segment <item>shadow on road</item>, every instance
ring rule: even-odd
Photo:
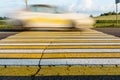
[[[40,77],[38,76],[33,79],[35,80],[120,80],[120,76],[42,76]],[[32,78],[30,77],[24,76],[26,77],[12,77],[8,76],[6,77],[0,77],[0,80],[32,80]]]

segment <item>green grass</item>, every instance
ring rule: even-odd
[[[106,16],[102,16],[94,17],[95,20],[116,20],[116,15],[110,15]],[[120,20],[120,15],[118,15],[118,20]]]
[[[94,25],[95,28],[118,28],[119,27],[120,29],[120,15],[118,15],[118,25],[116,25],[116,15],[110,15],[106,16],[102,16],[94,17],[94,20],[96,20],[96,23]]]
[[[6,20],[0,20],[0,29],[17,29],[18,27],[11,25],[7,25],[5,21]]]
[[[0,20],[0,25],[6,24],[5,23],[5,21],[4,20]]]
[[[93,27],[98,28],[120,28],[120,24],[116,25],[117,24],[107,23],[97,23],[93,25],[95,26]]]
[[[8,29],[13,28],[17,28],[14,26],[8,25],[2,24],[4,25],[0,25],[0,29],[4,29],[3,28],[5,29],[10,28]]]

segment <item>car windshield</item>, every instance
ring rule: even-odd
[[[30,10],[33,12],[41,12],[52,13],[56,13],[56,11],[55,7],[43,6],[30,6]]]
[[[69,12],[64,9],[56,7],[44,5],[32,5],[34,6],[30,6],[30,10],[33,12],[39,12],[52,13],[65,13]]]

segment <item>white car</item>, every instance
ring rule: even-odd
[[[54,6],[49,5],[45,5],[42,4],[38,5],[31,5],[26,8],[26,9],[14,12],[11,17],[12,17],[12,24],[17,26],[17,25],[25,27],[23,28],[32,29],[39,29],[37,28],[42,29],[59,29],[57,28],[61,29],[76,28],[82,28],[91,27],[93,25],[94,21],[94,20],[87,15],[84,14],[72,13],[69,12]]]

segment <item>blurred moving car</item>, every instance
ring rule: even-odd
[[[65,10],[55,6],[41,4],[37,5],[38,4],[34,5],[31,5],[26,8],[26,9],[18,11],[13,13],[11,17],[12,17],[10,24],[11,22],[14,25],[19,26],[23,26],[24,28],[31,29],[39,29],[37,28],[44,29],[59,29],[57,28],[61,29],[76,28],[80,28],[84,27],[82,28],[90,27],[92,26],[94,22],[93,19],[91,19],[88,15],[75,13],[71,13],[67,11],[65,11]]]

